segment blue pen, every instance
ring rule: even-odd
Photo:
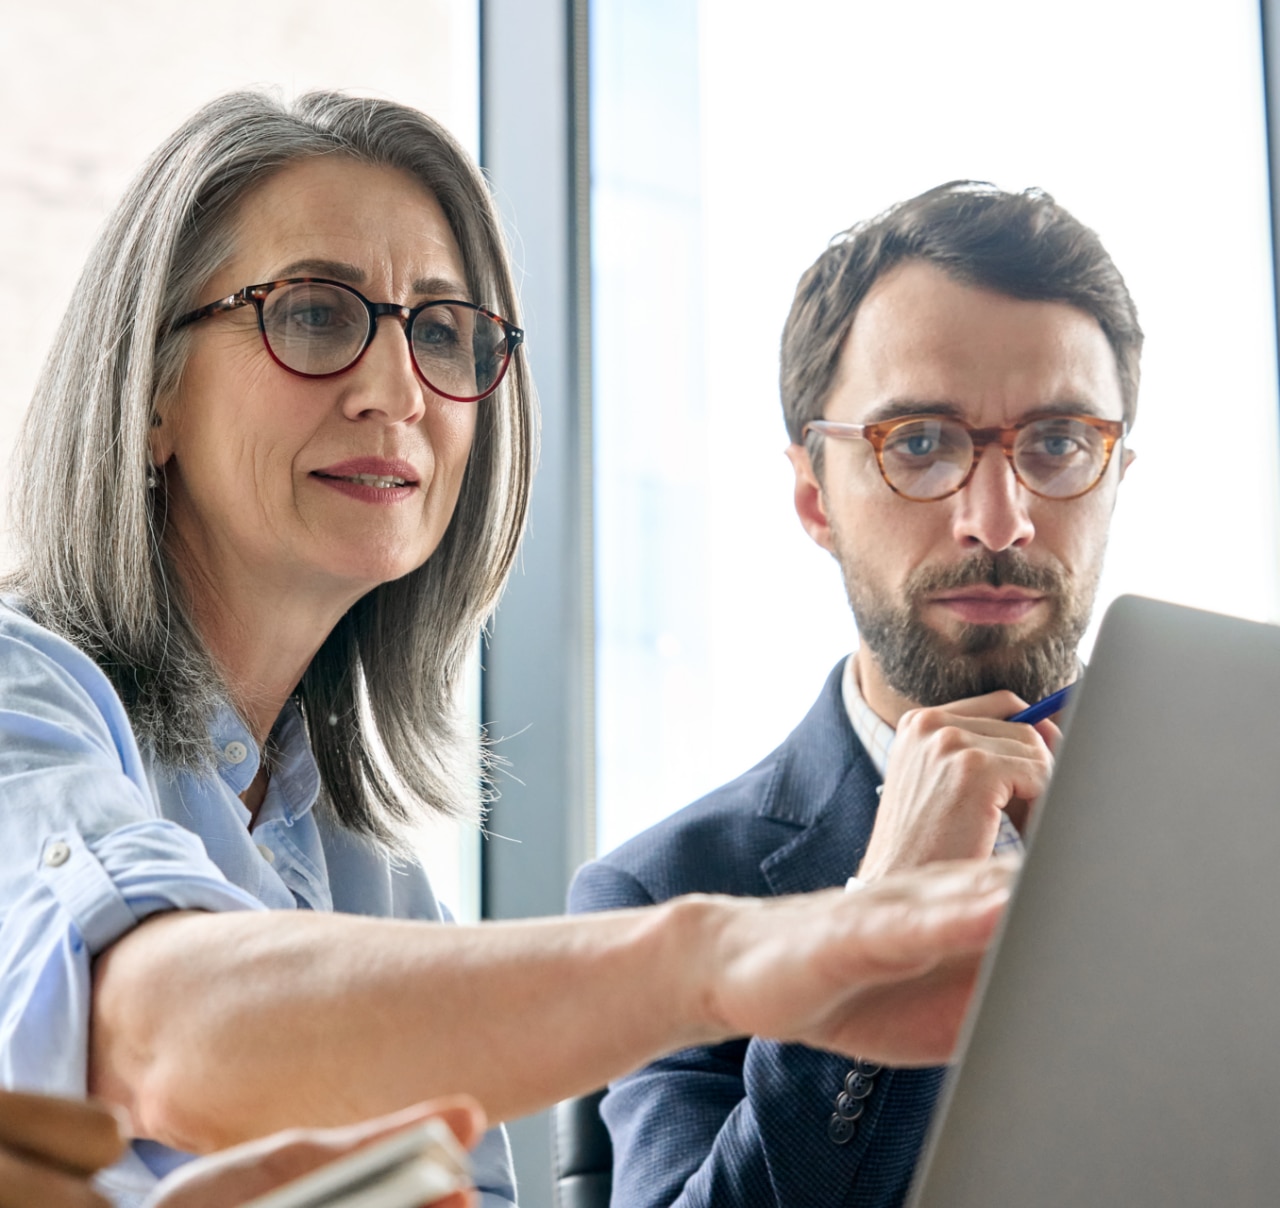
[[[1034,724],[1058,712],[1065,704],[1075,685],[1070,684],[1040,701],[1008,717],[1006,721]]]

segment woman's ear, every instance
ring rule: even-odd
[[[162,467],[173,455],[172,439],[172,421],[166,421],[165,416],[168,411],[167,400],[158,398],[155,402],[151,416],[148,440],[150,459],[153,466],[157,468]]]

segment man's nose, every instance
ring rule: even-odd
[[[1002,449],[991,444],[982,453],[967,485],[953,497],[955,504],[953,535],[960,544],[972,548],[981,546],[993,552],[1024,547],[1034,538],[1035,530],[1029,512],[1031,495],[1018,481]]]

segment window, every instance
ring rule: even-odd
[[[1184,5],[1174,12],[1134,0],[1085,0],[1068,11],[1007,0],[881,5],[799,0],[758,20],[728,0],[669,0],[644,6],[593,0],[593,129],[599,850],[609,848],[760,760],[803,716],[829,669],[857,640],[836,565],[805,537],[794,515],[777,387],[777,343],[797,279],[833,234],[927,187],[960,177],[988,180],[1010,189],[1041,185],[1102,236],[1134,293],[1147,337],[1132,469],[1121,492],[1098,607],[1127,590],[1266,620],[1280,615],[1274,326],[1258,8],[1245,0]],[[1231,440],[1208,448],[1199,434],[1205,421],[1230,419]]]

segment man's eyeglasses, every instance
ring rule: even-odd
[[[1010,427],[976,429],[954,417],[936,415],[913,415],[865,425],[816,420],[805,425],[803,436],[812,432],[839,439],[860,439],[872,444],[884,482],[897,494],[913,501],[936,501],[956,493],[968,483],[986,446],[999,444],[1017,480],[1033,494],[1047,499],[1068,500],[1084,495],[1099,483],[1109,464],[1114,447],[1128,432],[1125,423],[1086,416],[1058,415],[1032,419]]]
[[[259,329],[268,353],[284,369],[300,376],[322,378],[342,373],[356,364],[376,337],[379,317],[392,314],[401,322],[418,376],[435,393],[452,401],[473,402],[487,397],[498,387],[525,332],[501,317],[473,303],[455,300],[432,301],[412,308],[389,302],[374,303],[345,283],[317,278],[293,278],[245,287],[233,295],[189,312],[173,322],[172,331],[220,312],[253,304],[257,311]]]

